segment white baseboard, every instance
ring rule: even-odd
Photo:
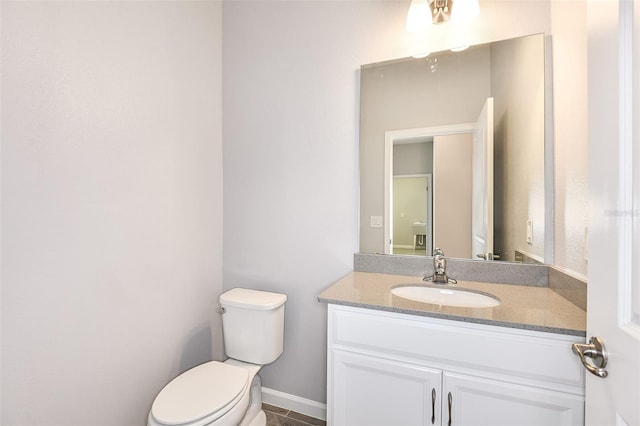
[[[264,403],[289,410],[315,418],[323,420],[326,420],[326,404],[300,397],[264,387],[262,387],[262,398]]]
[[[412,250],[416,248],[412,245],[393,245],[393,248],[400,249],[410,249]]]

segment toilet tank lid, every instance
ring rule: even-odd
[[[270,310],[278,308],[287,301],[287,296],[284,294],[241,288],[234,288],[220,295],[219,301],[222,306],[229,306],[255,310]]]

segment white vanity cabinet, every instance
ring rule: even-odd
[[[332,404],[328,404],[328,424],[343,425],[420,425],[440,424],[440,400],[442,380],[442,371],[410,363],[335,349],[331,353],[333,365],[331,391]]]
[[[337,426],[376,425],[510,425],[582,425],[584,421],[584,374],[578,359],[571,353],[571,343],[585,341],[582,337],[439,319],[330,304],[328,324],[328,424]]]

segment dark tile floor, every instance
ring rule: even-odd
[[[285,409],[267,404],[263,404],[263,409],[265,412],[267,419],[267,426],[326,426],[326,421],[318,419],[301,414]]]

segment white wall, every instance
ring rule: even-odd
[[[544,63],[539,59],[545,56],[544,37],[521,37],[508,42],[491,44],[491,85],[494,98],[494,177],[496,190],[494,196],[494,248],[498,248],[502,260],[515,261],[515,250],[544,261],[545,231],[545,207],[544,145],[545,129],[544,113],[545,97]],[[527,220],[533,223],[532,243],[527,242]]]
[[[168,380],[187,368],[211,358],[211,313],[221,286],[222,189],[221,118],[221,7],[215,2],[16,2],[2,1],[2,12],[2,141],[2,419],[2,425],[144,425],[152,399]],[[220,335],[214,325],[214,340]]]
[[[358,250],[358,86],[360,65],[407,56],[425,49],[425,42],[433,52],[458,44],[451,26],[434,29],[428,41],[410,38],[404,28],[408,1],[321,1],[287,2],[262,1],[224,2],[223,7],[223,124],[225,177],[224,268],[224,288],[243,286],[281,291],[288,294],[285,353],[279,361],[263,370],[264,386],[318,401],[325,401],[325,306],[315,301],[317,294],[352,267],[352,253]],[[515,1],[483,0],[481,15],[470,27],[469,42],[478,43],[535,33],[551,33],[549,0]],[[565,253],[560,265],[570,267],[571,249],[556,239],[556,253]],[[568,108],[555,108],[555,123],[564,123],[574,112]],[[583,76],[583,70],[564,60],[567,76],[572,72]],[[569,89],[556,94],[570,101],[576,91]],[[557,134],[556,144],[564,144],[574,136]],[[556,229],[563,228],[569,218],[557,218]],[[556,56],[569,53],[560,48],[555,51]],[[555,203],[569,202],[560,195]]]
[[[579,278],[587,279],[587,262],[585,258],[586,237],[585,232],[588,222],[588,144],[587,41],[586,2],[582,0],[551,2],[551,10],[553,57],[553,102],[554,114],[553,131],[555,135],[555,239],[554,243],[555,255],[555,266]]]

